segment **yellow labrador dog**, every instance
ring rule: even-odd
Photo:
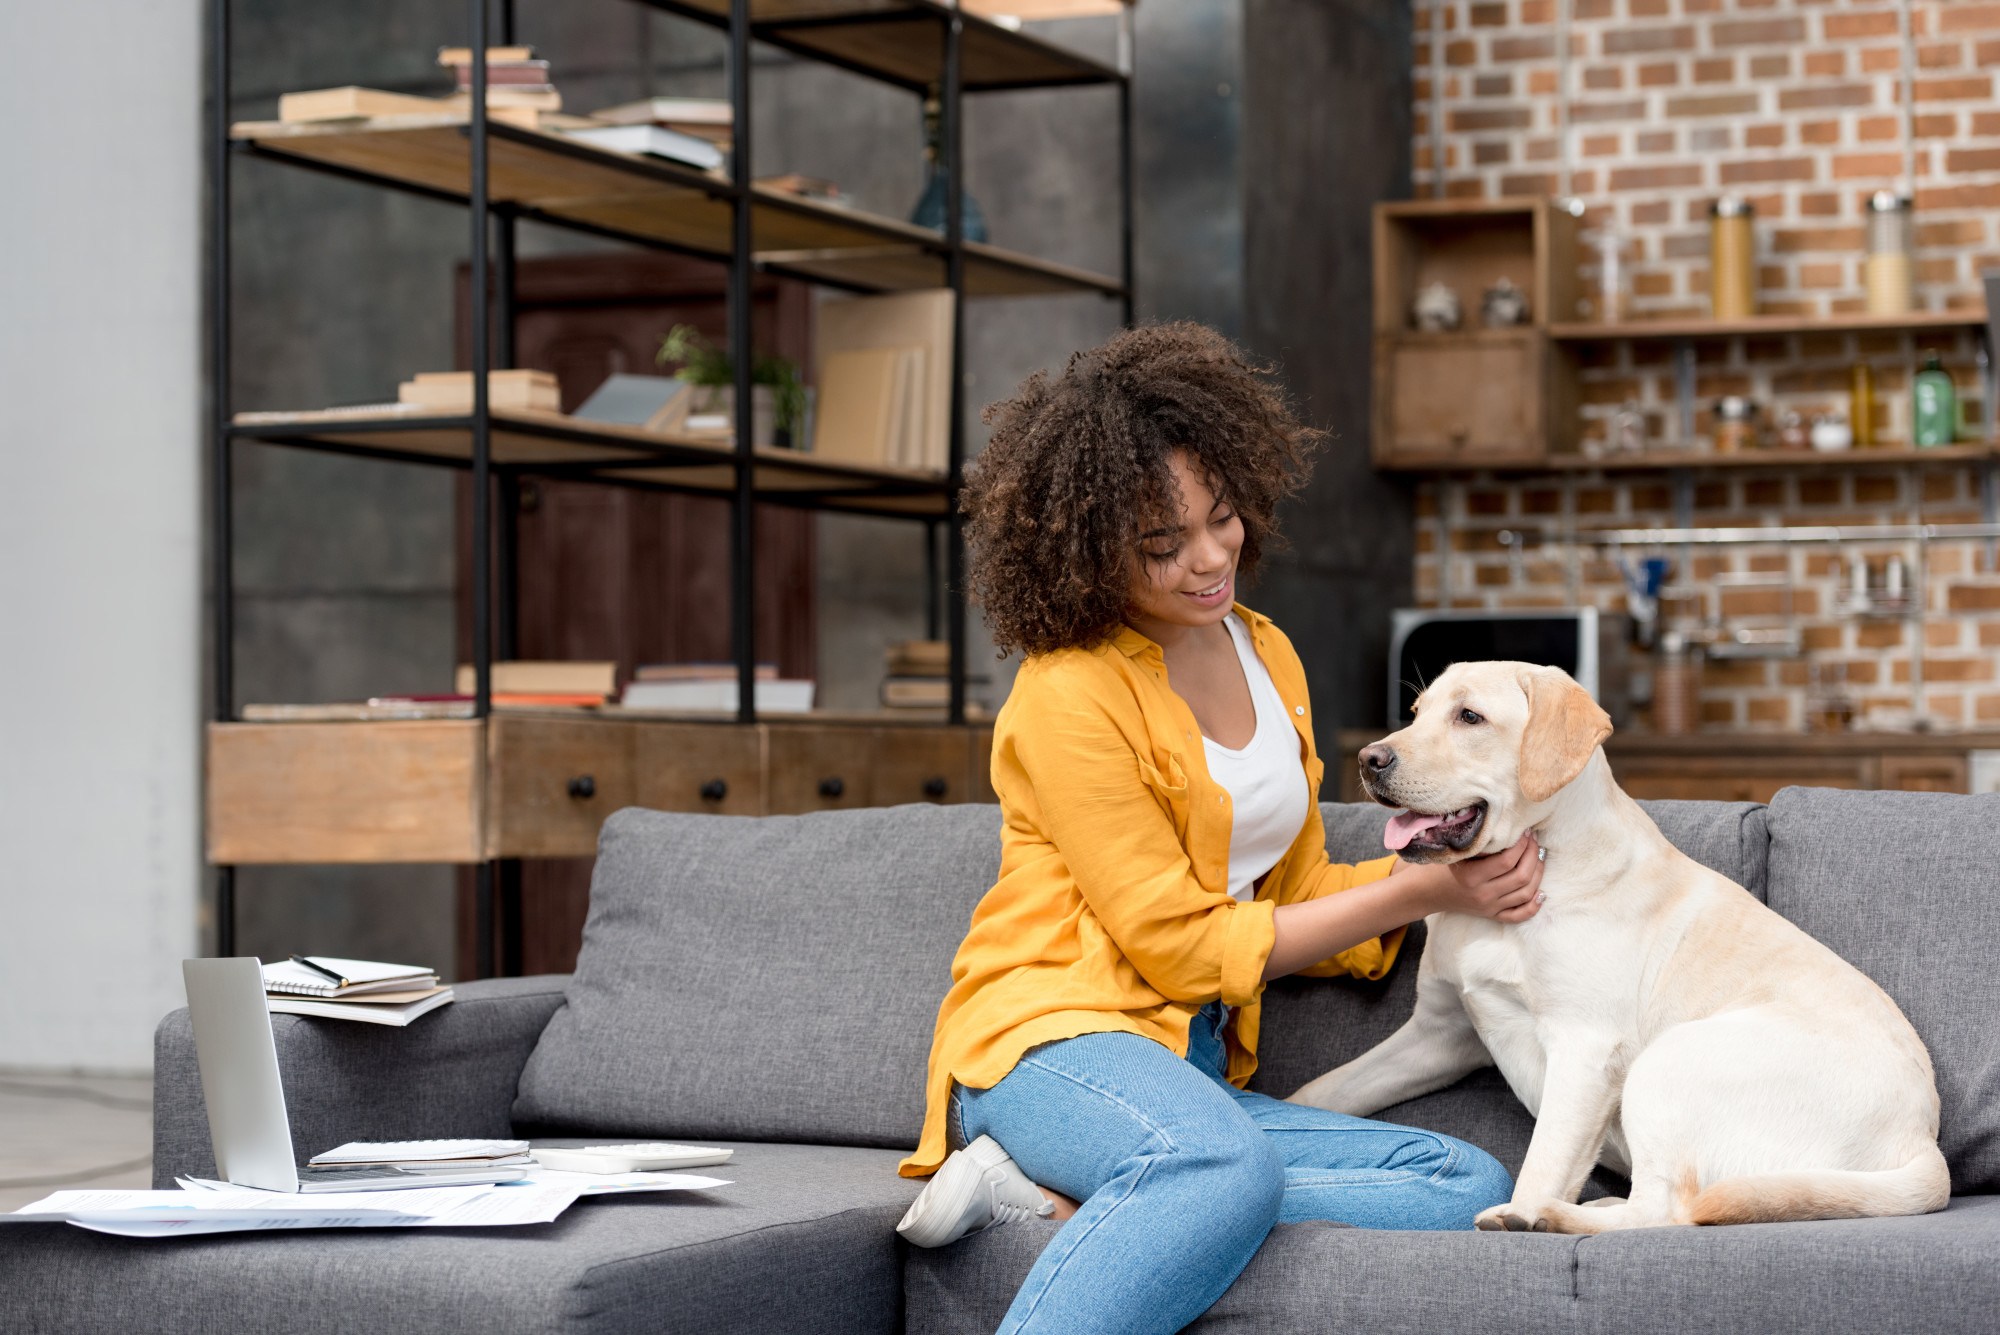
[[[1917,1214],[1943,1209],[1949,1194],[1948,1168],[1938,1148],[1939,1101],[1926,1048],[1893,1001],[1864,975],[1732,882],[1680,853],[1614,781],[1599,745],[1612,731],[1608,716],[1563,671],[1514,662],[1456,664],[1419,696],[1412,725],[1361,752],[1363,786],[1378,803],[1408,809],[1391,820],[1384,842],[1414,862],[1448,862],[1505,849],[1532,827],[1546,853],[1542,910],[1517,926],[1452,913],[1430,917],[1413,1018],[1378,1047],[1297,1090],[1291,1101],[1361,1116],[1448,1085],[1477,1068],[1494,1064],[1537,1121],[1512,1200],[1478,1215],[1478,1228],[1589,1233],[1637,1227]],[[1588,1174],[1598,1161],[1631,1177],[1630,1199],[1575,1204]]]

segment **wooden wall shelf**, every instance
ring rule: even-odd
[[[1887,733],[1853,732],[1820,734],[1740,732],[1667,736],[1626,730],[1612,735],[1603,748],[1619,783],[1634,797],[1768,802],[1781,787],[1798,786],[1966,793],[1969,789],[1971,751],[2000,749],[2000,732]],[[1343,800],[1362,801],[1357,766],[1358,750],[1387,734],[1379,730],[1342,730],[1339,778]]]
[[[1549,326],[1550,337],[1559,342],[1637,341],[1873,332],[1915,332],[1955,330],[1985,326],[1988,318],[1983,307],[1957,310],[1920,312],[1889,316],[1852,313],[1823,316],[1770,315],[1730,321],[1702,319],[1668,320],[1635,320],[1613,323],[1560,323]]]
[[[1577,454],[1552,454],[1542,457],[1497,458],[1460,457],[1442,461],[1400,460],[1383,466],[1384,471],[1416,472],[1428,475],[1510,471],[1534,473],[1635,472],[1682,469],[1709,470],[1774,469],[1803,472],[1890,467],[1944,467],[2000,460],[2000,450],[1984,444],[1916,449],[1871,448],[1829,452],[1761,449],[1732,454],[1695,450],[1609,455],[1593,458]]]

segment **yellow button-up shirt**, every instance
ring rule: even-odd
[[[1000,879],[978,905],[952,967],[952,986],[940,1007],[929,1061],[926,1117],[920,1145],[899,1167],[905,1177],[933,1173],[946,1155],[945,1116],[952,1083],[989,1089],[1038,1044],[1095,1032],[1126,1032],[1152,1039],[1185,1056],[1191,1017],[1216,999],[1232,1007],[1228,1078],[1241,1087],[1254,1072],[1263,970],[1274,940],[1273,909],[1384,878],[1397,861],[1390,856],[1351,867],[1329,863],[1317,808],[1249,903],[1228,894],[1228,856],[1234,818],[1229,795],[1208,773],[1200,729],[1185,702],[1170,689],[1160,647],[1129,627],[1105,644],[1029,657],[994,725],[992,779],[1003,813]],[[1289,641],[1267,618],[1237,605],[1297,732],[1311,792],[1318,792],[1324,769],[1315,752],[1303,667]],[[1354,947],[1304,972],[1380,979],[1390,969],[1403,936],[1402,928]]]

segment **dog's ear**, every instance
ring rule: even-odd
[[[1609,717],[1580,685],[1558,668],[1534,668],[1521,671],[1518,680],[1529,702],[1530,714],[1522,739],[1519,761],[1519,784],[1524,796],[1531,802],[1545,801],[1578,776],[1599,744],[1614,731]]]

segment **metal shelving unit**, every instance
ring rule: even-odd
[[[233,721],[231,458],[238,441],[469,470],[473,484],[472,587],[476,718],[490,715],[492,662],[513,655],[514,536],[506,507],[496,536],[492,506],[530,474],[725,496],[731,501],[731,636],[739,683],[739,723],[755,723],[753,508],[760,502],[918,520],[927,524],[928,619],[935,635],[939,606],[951,652],[949,723],[963,724],[966,704],[964,542],[956,501],[963,475],[965,298],[1091,292],[1120,301],[1128,325],[1133,313],[1131,46],[1130,10],[1122,15],[1116,68],[935,0],[635,0],[726,32],[734,148],[727,177],[604,150],[490,118],[485,99],[487,47],[515,43],[514,0],[467,0],[473,93],[469,113],[315,125],[231,122],[230,0],[211,0],[210,487],[212,718]],[[751,281],[758,269],[862,293],[944,287],[956,292],[948,469],[943,477],[852,467],[789,451],[755,448],[746,429],[727,447],[581,423],[557,414],[490,410],[487,371],[512,366],[513,242],[519,219],[727,263],[729,349],[736,369],[735,421],[752,422]],[[258,157],[468,208],[471,291],[496,297],[471,303],[472,412],[449,416],[231,412],[231,175],[237,157]],[[756,186],[752,180],[751,47],[759,42],[941,101],[946,202],[944,233],[820,204]],[[1121,273],[1113,278],[966,240],[963,234],[963,101],[969,93],[1108,84],[1118,91]],[[495,918],[519,946],[518,880],[491,861],[476,864],[478,974],[491,975]],[[217,953],[234,953],[234,867],[217,866]],[[502,967],[519,957],[502,941]]]

